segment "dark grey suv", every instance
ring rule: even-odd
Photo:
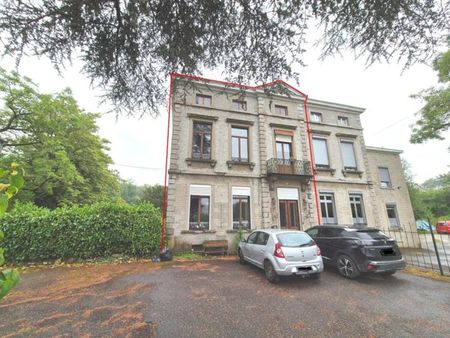
[[[343,226],[332,226],[324,225],[310,228],[305,231],[315,240],[321,251],[324,263],[330,263],[338,268],[339,273],[345,277],[352,279],[357,277],[362,273],[377,273],[385,275],[392,275],[398,270],[404,269],[405,262],[395,241],[387,236],[379,230],[374,228],[357,229]]]

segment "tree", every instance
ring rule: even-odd
[[[425,219],[425,220],[432,217],[432,213],[427,204],[424,203],[423,198],[423,191],[422,187],[413,181],[412,173],[411,172],[410,165],[407,161],[402,159],[402,165],[404,172],[406,182],[414,214],[415,220]]]
[[[140,195],[142,188],[136,185],[129,181],[122,181],[119,186],[120,192],[120,197],[129,204],[136,204],[140,202]]]
[[[443,133],[450,128],[450,49],[445,52],[440,54],[433,64],[433,69],[438,72],[438,79],[442,86],[435,88],[430,88],[412,97],[420,98],[425,101],[425,105],[419,113],[419,119],[416,123],[411,138],[411,143],[422,143],[428,140],[433,139],[444,140]],[[449,47],[450,45],[450,35],[449,37]]]
[[[8,183],[0,183],[0,217],[6,213],[8,206],[8,201],[24,186],[23,169],[17,164],[13,162],[8,170],[0,168],[0,179],[8,178]],[[0,301],[20,280],[19,272],[15,269],[6,269],[0,272]],[[4,250],[0,246],[0,268],[4,263]],[[4,236],[3,232],[0,230],[0,241],[2,241]]]
[[[144,185],[140,193],[140,200],[143,202],[147,202],[151,203],[156,207],[161,209],[162,207],[163,190],[163,186],[158,184],[154,184],[156,185]]]
[[[169,72],[174,71],[192,74],[201,73],[202,69],[223,66],[228,79],[240,82],[259,82],[282,78],[299,79],[294,69],[302,63],[306,34],[309,29],[322,33],[322,50],[324,56],[337,53],[343,49],[351,48],[360,56],[365,56],[368,63],[396,58],[404,60],[406,66],[416,61],[426,60],[433,56],[435,48],[442,40],[441,32],[448,30],[450,8],[446,2],[427,0],[384,1],[378,0],[304,0],[282,1],[260,0],[109,0],[97,1],[87,0],[23,1],[4,0],[0,6],[0,39],[4,46],[5,54],[20,57],[25,54],[47,56],[59,69],[75,55],[82,60],[85,73],[98,85],[106,90],[106,96],[116,107],[134,113],[147,110],[155,116],[165,94],[165,80]]]
[[[35,85],[29,80],[20,76],[16,73],[8,73],[0,68],[0,101],[3,105],[0,109],[0,151],[3,155],[0,159],[0,164],[15,162],[21,163],[27,175],[27,185],[17,195],[18,200],[31,201],[40,206],[54,208],[63,204],[83,204],[109,198],[115,194],[118,188],[116,175],[107,168],[113,162],[107,153],[107,141],[97,136],[96,114],[85,112],[79,108],[69,89],[53,95],[39,93]]]

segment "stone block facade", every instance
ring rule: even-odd
[[[225,239],[231,242],[239,229],[248,232],[254,229],[275,227],[305,229],[317,224],[333,223],[384,228],[388,227],[413,228],[414,221],[399,156],[399,151],[366,147],[360,119],[362,108],[310,99],[281,80],[272,85],[256,87],[229,86],[215,80],[195,80],[177,76],[174,81],[172,104],[172,130],[167,203],[166,231],[170,244],[176,250],[188,250],[206,240]],[[379,168],[388,168],[392,183],[388,189],[379,187]],[[392,218],[392,205],[397,213],[397,225]],[[390,206],[390,220],[385,206]]]

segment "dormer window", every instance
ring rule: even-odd
[[[232,110],[239,111],[247,111],[247,102],[242,100],[232,100]]]
[[[196,104],[206,106],[211,106],[212,101],[212,97],[209,95],[197,94],[196,97]]]
[[[322,114],[320,113],[315,112],[311,112],[310,117],[312,122],[314,122],[318,123],[322,122]]]

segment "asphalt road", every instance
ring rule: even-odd
[[[100,271],[96,268],[62,268],[50,272],[43,270],[24,275],[22,284],[0,304],[0,336],[44,337],[57,335],[95,337],[116,336],[146,337],[155,335],[164,337],[450,337],[450,284],[402,273],[397,274],[390,278],[368,277],[353,281],[346,280],[333,271],[325,271],[319,281],[295,278],[282,279],[279,284],[273,285],[267,282],[262,271],[249,265],[242,266],[234,259],[175,262],[159,268],[147,263],[141,263],[128,269],[121,266],[119,273],[110,273],[116,266]],[[70,289],[64,281],[68,278],[77,278],[79,272],[88,282],[80,288]],[[43,290],[30,301],[33,287],[47,285],[47,290]],[[99,279],[94,275],[104,276]]]
[[[355,281],[346,280],[333,271],[324,272],[319,282],[305,279],[289,278],[276,285],[268,284],[261,270],[248,265],[243,267],[234,261],[205,262],[180,264],[158,274],[155,289],[150,298],[153,305],[146,318],[157,325],[157,333],[163,337],[283,337],[289,336],[316,337],[450,337],[450,284],[426,279],[401,273],[385,280],[379,277],[365,278]]]

